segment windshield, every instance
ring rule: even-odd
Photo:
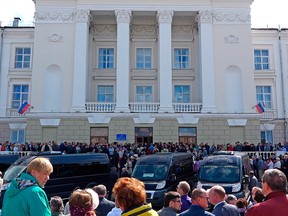
[[[201,167],[200,176],[199,180],[206,181],[216,183],[232,183],[239,182],[240,180],[240,171],[239,166],[234,166],[226,165],[228,166],[214,165],[205,165]]]
[[[9,166],[11,167],[7,170],[6,171],[4,175],[3,179],[5,183],[10,182],[21,174],[26,168],[26,166],[23,166],[17,165],[15,166]]]
[[[136,165],[135,167],[132,175],[133,177],[143,181],[151,180],[152,181],[158,181],[165,180],[168,172],[168,167],[165,165]]]

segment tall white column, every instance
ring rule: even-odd
[[[130,28],[131,10],[116,10],[115,13],[117,21],[117,65],[116,74],[117,78],[116,85],[116,105],[115,112],[130,112],[129,105],[129,62],[130,54],[129,56],[130,44]]]
[[[170,113],[174,111],[172,104],[172,55],[171,57],[172,47],[171,42],[172,34],[171,25],[174,12],[173,11],[169,11],[163,10],[165,11],[158,11],[157,16],[159,27],[159,34],[158,38],[159,42],[159,76],[160,104],[159,113],[165,113],[169,112]]]
[[[89,24],[90,10],[80,10],[76,12],[75,21],[75,39],[74,62],[74,68],[73,85],[72,106],[70,110],[72,112],[86,112],[85,108],[86,94],[86,90],[87,68],[88,50],[89,38]]]
[[[216,113],[215,94],[214,62],[213,39],[213,32],[212,15],[211,11],[199,11],[198,18],[197,16],[198,22],[200,42],[201,69],[202,77],[202,113]]]

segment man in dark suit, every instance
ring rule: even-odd
[[[115,208],[115,203],[107,199],[106,200],[107,190],[105,186],[100,184],[101,185],[94,186],[93,189],[98,195],[99,197],[99,204],[97,208],[96,207],[96,212],[97,216],[105,216],[111,211],[114,206]]]
[[[222,186],[217,185],[215,186],[214,186],[210,189],[208,194],[209,198],[209,202],[213,205],[214,205],[214,208],[212,212],[215,216],[240,216],[236,206],[229,204],[225,202],[226,195],[226,191],[225,190]]]

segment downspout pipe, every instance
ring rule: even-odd
[[[279,25],[278,30],[278,38],[279,54],[280,68],[281,80],[281,84],[282,102],[283,109],[284,121],[284,142],[288,141],[287,140],[287,134],[286,136],[287,129],[287,125],[286,108],[286,104],[284,84],[283,64],[282,47],[281,33],[281,29]]]
[[[3,27],[1,27],[1,31],[0,46],[0,73],[1,75],[2,61],[2,57],[3,53],[2,55],[3,49],[3,41],[5,28]]]

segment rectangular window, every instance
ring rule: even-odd
[[[260,134],[261,138],[261,143],[271,143],[272,145],[273,141],[273,135],[272,131],[262,131],[260,132],[261,136]]]
[[[25,140],[25,135],[24,130],[13,130],[11,134],[11,139],[12,143],[19,143],[24,144]]]
[[[188,69],[189,67],[189,49],[187,48],[175,48],[174,51],[174,69]]]
[[[255,49],[254,52],[254,64],[255,70],[268,70],[269,68],[269,51],[266,49],[261,50]]]
[[[174,86],[174,94],[175,102],[178,103],[190,103],[190,86],[183,86],[178,85]]]
[[[31,54],[31,48],[16,48],[15,53],[15,57],[14,68],[30,68]]]
[[[272,105],[271,90],[271,86],[256,86],[256,97],[257,103],[263,103],[266,109],[272,109]]]
[[[152,67],[152,49],[150,48],[137,48],[136,51],[136,69],[151,69]]]
[[[98,67],[99,69],[103,69],[114,68],[114,48],[99,48],[98,59]]]
[[[12,104],[12,108],[17,109],[22,105],[25,101],[28,102],[29,86],[30,85],[13,85],[13,89]]]
[[[152,86],[137,86],[136,89],[136,102],[152,102]]]
[[[102,86],[104,85],[100,85],[98,86],[98,90],[97,101],[100,102],[105,102],[110,103],[114,102],[114,87],[112,85]]]

